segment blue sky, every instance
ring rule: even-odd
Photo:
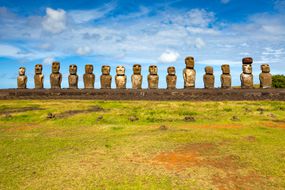
[[[241,59],[246,56],[254,57],[253,71],[255,83],[259,82],[258,78],[261,63],[270,63],[272,74],[285,74],[285,0],[189,0],[157,1],[121,0],[106,1],[82,0],[78,1],[48,0],[27,1],[21,0],[0,0],[0,62],[1,66],[0,75],[1,79],[0,88],[16,88],[17,71],[20,66],[26,67],[28,79],[28,88],[33,88],[34,65],[41,62],[44,68],[45,82],[45,87],[50,88],[49,77],[51,70],[51,61],[56,60],[61,62],[61,72],[64,77],[62,87],[68,87],[68,65],[73,64],[78,64],[79,87],[83,87],[84,64],[93,64],[96,77],[95,87],[99,88],[99,78],[101,74],[101,66],[106,64],[111,66],[111,74],[115,76],[115,66],[120,65],[125,66],[128,80],[127,87],[131,88],[132,65],[138,63],[142,65],[144,78],[142,87],[147,88],[148,65],[154,64],[158,65],[160,79],[159,88],[166,88],[166,81],[167,67],[175,66],[178,79],[177,87],[182,89],[183,85],[182,71],[185,66],[184,58],[190,55],[195,57],[197,76],[196,87],[203,87],[204,66],[210,65],[214,67],[216,88],[220,86],[220,76],[221,72],[220,65],[225,64],[230,64],[232,73],[233,85],[240,85],[239,76],[241,72]],[[112,86],[115,87],[114,80]]]

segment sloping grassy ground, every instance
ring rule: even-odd
[[[285,189],[285,102],[266,101],[260,102],[163,102],[141,101],[120,101],[50,100],[46,101],[34,100],[0,101],[0,189]]]

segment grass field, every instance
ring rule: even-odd
[[[0,105],[0,189],[196,189],[285,189],[285,102],[268,101],[258,102],[162,102],[140,101],[117,101],[53,100],[44,101],[36,100],[23,100],[5,101],[1,100]]]

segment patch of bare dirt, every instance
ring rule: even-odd
[[[23,107],[21,108],[9,108],[1,109],[0,111],[0,115],[6,115],[6,116],[11,114],[14,113],[18,113],[30,111],[34,111],[45,110],[44,108],[36,107]]]
[[[54,115],[54,118],[65,118],[73,116],[78,114],[87,113],[99,112],[103,112],[107,111],[103,108],[99,106],[92,106],[88,109],[84,110],[70,110]]]
[[[241,128],[242,126],[243,125],[233,123],[229,124],[205,124],[198,127],[207,128],[222,128],[220,129],[229,128]]]
[[[230,155],[222,156],[219,152],[217,146],[223,146],[209,143],[199,143],[197,144],[190,144],[174,150],[170,152],[163,152],[156,155],[150,162],[154,165],[159,165],[163,166],[168,170],[178,173],[188,168],[195,167],[206,167],[215,168],[217,172],[212,176],[212,183],[219,189],[251,189],[256,185],[260,185],[264,184],[265,179],[252,170],[244,174],[239,171],[245,167],[245,166],[241,164],[239,156]]]
[[[274,121],[263,122],[262,124],[267,127],[276,128],[284,128],[285,130],[285,120],[272,120]]]

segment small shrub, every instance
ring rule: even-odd
[[[283,75],[273,75],[272,78],[272,87],[277,88],[285,88],[285,76]]]

